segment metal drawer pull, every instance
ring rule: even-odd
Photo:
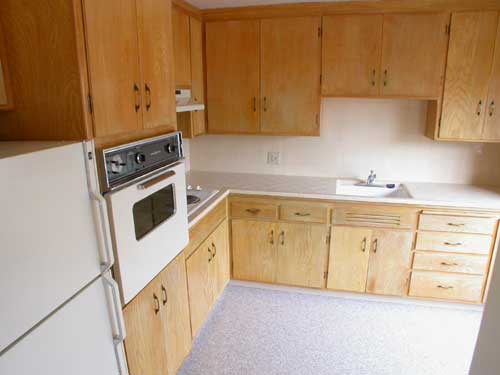
[[[153,292],[153,298],[155,303],[155,307],[154,311],[157,315],[160,310],[160,303],[158,297]]]
[[[446,224],[449,226],[458,227],[462,227],[466,225],[462,223],[452,223],[450,222]]]
[[[376,253],[378,249],[378,239],[375,239],[374,242],[373,252]]]
[[[365,252],[366,251],[367,239],[365,236],[363,239],[361,248],[362,252]]]
[[[162,284],[161,288],[163,296],[162,302],[163,306],[165,306],[168,300],[167,292],[165,287]]]
[[[373,69],[372,74],[372,83],[371,81],[372,86],[375,86],[376,84],[376,71],[377,70]]]
[[[135,111],[138,112],[140,108],[141,104],[140,91],[139,87],[136,85],[138,84],[134,84],[133,89],[134,89],[135,97]]]
[[[482,100],[479,100],[477,107],[476,113],[479,117],[481,115],[482,109]]]
[[[305,213],[297,212],[293,215],[301,217],[306,217],[312,215],[309,213]]]
[[[213,257],[215,257],[217,253],[217,249],[215,244],[212,242],[212,245],[211,243],[214,252],[213,253]]]
[[[280,239],[281,237],[280,244],[283,245],[285,244],[285,233],[286,232],[282,231],[280,233]]]
[[[270,234],[270,238],[269,243],[273,245],[274,243],[274,230],[271,230]]]
[[[253,208],[251,209],[246,209],[246,212],[253,214],[257,214],[262,210],[254,208]]]
[[[450,290],[453,289],[453,286],[449,286],[437,285],[437,288],[446,290]]]
[[[440,264],[444,266],[458,266],[458,263],[453,263],[441,262]]]
[[[253,110],[255,113],[257,109],[256,106],[256,97],[253,97]]]
[[[151,97],[151,90],[148,84],[145,84],[146,100],[146,110],[149,111],[149,108],[150,110],[152,104]]]
[[[448,242],[444,242],[445,245],[450,246],[461,246],[462,244],[461,242],[453,243]]]
[[[207,248],[209,255],[208,262],[210,263],[213,259],[214,258],[214,254],[211,251],[210,247]]]
[[[267,97],[264,97],[264,109],[263,107],[265,113],[267,110]]]
[[[383,85],[386,86],[387,86],[388,82],[388,73],[387,69],[385,70],[384,71],[384,78]]]
[[[495,109],[495,103],[493,100],[490,104],[489,109],[489,116],[492,117],[494,113]]]
[[[159,176],[149,180],[146,182],[137,186],[139,190],[144,190],[149,188],[167,179],[176,175],[176,171],[169,171]]]

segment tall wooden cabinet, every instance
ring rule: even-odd
[[[184,255],[182,254],[173,261],[136,297],[124,308],[124,315],[127,332],[125,345],[130,374],[162,374],[175,375],[191,348],[191,336],[185,261]]]
[[[321,17],[299,17],[256,20],[210,22],[206,24],[207,84],[208,129],[210,133],[273,134],[298,135],[319,135],[321,34]]]

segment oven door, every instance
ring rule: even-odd
[[[171,167],[162,170],[156,174],[150,175],[131,185],[106,195],[110,216],[116,262],[115,261],[114,273],[121,286],[122,297],[125,304],[141,291],[160,271],[184,249],[188,242],[188,229],[185,175],[185,167],[182,162]]]

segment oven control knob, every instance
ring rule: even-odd
[[[170,143],[165,146],[165,151],[168,153],[172,153],[176,152],[177,147],[175,146],[177,145],[171,144]]]
[[[135,154],[135,160],[137,164],[141,164],[145,162],[146,160],[146,155],[144,153],[140,152],[139,152]]]

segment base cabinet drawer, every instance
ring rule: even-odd
[[[443,215],[425,214],[421,214],[419,222],[419,229],[422,230],[439,231],[463,233],[492,234],[495,226],[495,219],[493,218],[459,216]]]
[[[433,271],[453,272],[484,275],[486,272],[488,264],[488,257],[479,255],[445,254],[447,253],[416,253],[414,258],[413,269]]]
[[[472,234],[429,232],[419,232],[417,236],[416,247],[417,250],[439,251],[457,253],[481,254],[486,255],[490,253],[492,238],[491,236]]]
[[[271,219],[278,220],[278,206],[274,204],[263,203],[259,202],[236,201],[231,203],[231,217],[256,218]]]
[[[482,293],[484,276],[466,275],[458,275],[413,271],[410,286],[409,295],[415,297],[433,298],[473,302],[480,302],[482,298]]]
[[[290,205],[281,205],[280,208],[280,220],[297,221],[303,222],[326,223],[327,221],[327,208],[323,207],[300,206]]]

